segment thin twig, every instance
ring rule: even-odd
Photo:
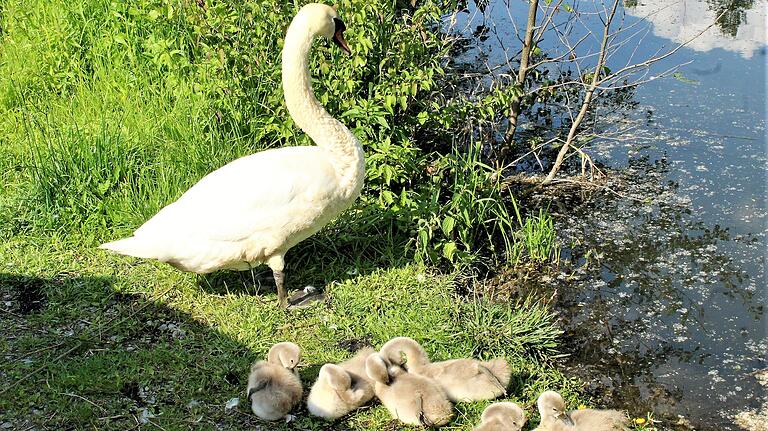
[[[523,88],[529,67],[529,60],[533,42],[533,38],[536,25],[536,17],[538,6],[538,0],[530,0],[524,44],[519,68],[517,78],[517,84]],[[505,134],[505,142],[509,145],[514,137],[517,127],[517,121],[520,113],[521,105],[520,97],[516,97],[512,101],[510,109],[509,122],[507,130]]]
[[[167,430],[158,424],[151,420],[147,418],[148,419],[146,419],[149,424],[153,425],[163,431],[167,431]]]
[[[125,418],[129,416],[121,414],[120,415],[108,416],[98,418],[99,421],[108,421],[116,419]]]
[[[611,23],[615,15],[620,0],[615,0],[610,13],[607,18],[605,23],[603,37],[600,49],[600,55],[592,77],[592,81],[590,86],[586,93],[580,110],[577,116],[574,120],[571,126],[565,143],[558,153],[555,161],[549,173],[542,184],[545,185],[553,180],[562,165],[564,157],[572,143],[576,134],[577,129],[586,115],[590,105],[591,100],[596,88],[600,81],[600,75],[602,71],[606,55]]]
[[[60,347],[65,344],[66,344],[67,341],[63,341],[65,342],[61,342],[36,349],[29,352],[25,352],[24,354],[18,354],[14,357],[17,359],[23,357],[21,356],[29,358],[31,355],[48,350],[54,349]]]
[[[2,395],[22,382],[26,380],[30,377],[45,369],[48,365],[48,363],[44,363],[43,365],[32,371],[26,374],[13,383],[5,387],[0,393]],[[64,352],[55,357],[51,362],[55,362],[64,357],[73,351],[81,347],[83,343],[79,342],[78,344]]]
[[[0,308],[0,312],[1,311],[15,317],[22,319],[24,318],[23,316],[13,312],[4,308]]]
[[[80,399],[96,407],[106,414],[107,410],[101,406],[82,396],[77,394],[72,393],[68,393],[62,392],[60,394]]]
[[[698,38],[711,28],[717,24],[727,11],[726,10],[716,17],[715,20],[697,34],[685,41],[681,43],[673,49],[662,55],[656,56],[639,63],[627,66],[611,74],[612,75],[617,75],[628,72],[627,71],[648,66],[672,55]]]

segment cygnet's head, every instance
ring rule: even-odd
[[[390,365],[379,353],[375,353],[368,356],[366,360],[366,373],[371,380],[383,384],[389,384],[389,379],[390,375],[388,369]]]
[[[409,367],[425,366],[428,362],[426,353],[421,345],[413,339],[408,337],[395,337],[384,344],[380,350],[381,355],[389,362],[394,365]]]
[[[345,24],[339,17],[336,6],[330,6],[318,3],[311,3],[302,7],[296,17],[302,16],[305,25],[310,33],[322,36],[333,41],[337,45],[347,54],[352,54],[343,35],[346,28]]]
[[[539,396],[537,403],[542,422],[548,422],[561,420],[572,426],[573,423],[571,419],[567,414],[565,410],[565,404],[564,400],[560,394],[554,391],[546,391]]]
[[[322,366],[319,372],[318,380],[322,380],[324,381],[333,388],[337,390],[348,390],[352,385],[352,379],[348,372],[338,365],[328,363]]]
[[[290,342],[282,342],[274,345],[270,348],[268,355],[268,362],[276,365],[280,365],[288,369],[293,370],[298,364],[300,360],[300,349],[298,345]]]
[[[523,409],[513,402],[498,402],[487,407],[483,412],[481,418],[482,423],[490,422],[496,420],[511,427],[511,429],[521,430],[526,421],[526,418]]]

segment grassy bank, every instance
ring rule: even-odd
[[[553,387],[563,388],[575,404],[576,386],[546,363],[557,350],[557,331],[553,315],[538,303],[493,304],[471,301],[456,295],[457,281],[450,276],[432,274],[426,267],[397,261],[385,268],[355,268],[341,264],[327,270],[329,303],[285,313],[275,307],[275,294],[268,290],[256,295],[251,284],[245,287],[236,276],[212,288],[195,277],[155,263],[126,264],[125,260],[79,247],[72,239],[41,238],[14,239],[1,247],[5,266],[0,278],[0,293],[7,311],[1,315],[3,327],[2,353],[6,361],[0,377],[4,389],[38,367],[44,368],[0,397],[2,416],[19,430],[31,425],[45,429],[79,428],[126,429],[134,426],[145,410],[155,416],[149,419],[165,429],[212,429],[224,425],[239,429],[259,423],[244,404],[226,414],[223,406],[231,397],[243,397],[249,363],[264,356],[272,343],[283,340],[296,341],[303,349],[302,377],[308,389],[322,364],[350,357],[351,350],[369,344],[378,346],[393,336],[406,334],[422,341],[434,358],[506,356],[514,366],[510,398],[529,407],[540,390]],[[381,406],[371,406],[331,426],[335,428],[359,430],[399,429]],[[452,429],[471,429],[486,403],[460,404]],[[302,406],[296,421],[277,429],[327,429],[331,425],[309,417]],[[298,279],[308,274],[298,268],[290,274]]]
[[[577,386],[555,369],[559,331],[548,306],[531,299],[497,304],[473,296],[462,271],[469,266],[549,260],[557,252],[546,213],[529,218],[499,186],[491,168],[482,164],[476,148],[450,138],[458,126],[440,109],[438,88],[450,43],[436,23],[451,4],[427,1],[415,9],[400,9],[395,1],[372,4],[345,0],[339,3],[356,55],[348,59],[334,48],[318,42],[311,67],[319,100],[359,136],[367,155],[367,186],[358,204],[327,229],[294,249],[288,257],[288,288],[311,284],[324,288],[329,302],[286,313],[274,307],[274,292],[226,273],[204,280],[159,264],[109,255],[94,249],[102,241],[127,234],[207,173],[240,156],[275,146],[309,144],[287,115],[279,82],[280,39],[296,6],[279,2],[167,1],[114,2],[106,0],[48,1],[0,0],[0,282],[3,366],[0,370],[0,423],[16,428],[66,429],[189,428],[245,428],[260,424],[244,405],[225,413],[226,400],[243,395],[249,363],[263,357],[272,342],[294,340],[305,350],[301,374],[308,387],[324,362],[343,360],[359,345],[379,346],[392,336],[405,335],[421,340],[433,358],[505,356],[514,366],[510,398],[526,406],[535,424],[534,399],[542,389],[560,388],[573,405],[579,404]],[[380,406],[372,406],[333,425],[311,419],[300,409],[297,420],[281,429],[400,429]],[[461,404],[451,429],[472,429],[486,403]]]

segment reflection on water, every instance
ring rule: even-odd
[[[697,51],[709,51],[716,48],[737,52],[746,58],[751,58],[757,50],[763,49],[766,44],[766,21],[768,17],[768,0],[762,0],[680,0],[671,2],[667,0],[644,0],[625,10],[628,15],[646,19],[653,24],[653,33],[657,36],[679,44],[688,41],[721,16],[718,22],[718,29],[712,29],[691,42],[688,46]]]
[[[755,373],[768,367],[765,356],[768,349],[766,305],[766,184],[765,121],[766,25],[768,0],[687,0],[667,2],[662,0],[625,1],[622,24],[629,27],[645,17],[650,32],[611,57],[608,67],[645,59],[693,37],[725,11],[718,24],[673,57],[656,65],[660,70],[688,62],[675,77],[652,80],[626,96],[635,103],[622,104],[628,111],[611,118],[603,107],[596,117],[609,124],[633,120],[638,127],[620,141],[597,141],[590,151],[598,160],[623,172],[609,188],[575,209],[566,202],[552,202],[551,208],[567,207],[558,214],[558,227],[564,246],[580,240],[572,256],[578,264],[590,263],[581,270],[544,283],[544,289],[558,289],[572,357],[563,366],[587,381],[602,404],[627,409],[638,416],[648,410],[665,419],[663,429],[691,424],[698,430],[738,430],[732,416],[765,400],[765,389],[756,383]],[[518,56],[528,3],[520,0],[492,0],[458,18],[458,26],[476,49],[459,59],[479,67],[485,62],[498,75],[515,71],[502,68]],[[599,2],[570,1],[588,30],[574,28],[571,36],[576,40],[589,31],[599,34],[601,23],[591,11],[602,8]],[[556,37],[545,37],[540,46],[548,52],[563,51]],[[564,10],[555,22],[568,21]],[[594,48],[581,45],[580,56]]]
[[[706,0],[713,12],[715,16],[720,16],[718,23],[723,33],[733,38],[737,38],[739,29],[743,25],[749,25],[746,15],[747,11],[751,10],[755,11],[755,0]],[[764,9],[765,5],[759,7]],[[756,12],[760,12],[759,8]]]
[[[625,408],[636,416],[650,410],[667,419],[682,415],[698,429],[734,429],[728,413],[758,406],[764,390],[747,372],[766,366],[763,355],[768,345],[752,328],[765,320],[762,292],[764,274],[761,269],[745,267],[735,256],[760,256],[765,241],[761,235],[734,235],[726,228],[716,225],[711,227],[691,216],[691,201],[681,196],[678,182],[668,181],[670,166],[666,158],[652,162],[643,157],[630,161],[619,177],[607,186],[619,194],[590,199],[588,204],[560,215],[560,235],[563,241],[581,237],[583,243],[572,251],[581,264],[591,263],[575,273],[551,282],[561,293],[558,303],[566,326],[565,340],[568,350],[574,353],[566,365],[569,371],[590,381],[589,387],[605,404]]]

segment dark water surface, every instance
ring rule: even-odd
[[[659,78],[642,85],[633,96],[638,105],[621,118],[636,127],[621,140],[599,141],[591,150],[598,160],[612,167],[625,168],[626,175],[615,183],[622,196],[607,192],[575,212],[559,215],[559,233],[566,246],[575,238],[582,242],[573,249],[580,263],[590,260],[591,267],[548,282],[562,291],[560,306],[566,322],[569,348],[576,353],[562,366],[586,380],[604,404],[624,408],[637,416],[651,410],[667,424],[678,422],[703,430],[738,430],[731,417],[736,413],[765,401],[765,392],[755,381],[754,372],[767,367],[766,290],[766,17],[768,1],[644,0],[619,11],[625,28],[643,19],[644,37],[609,58],[608,66],[616,69],[633,57],[636,62],[691,38],[725,10],[724,21],[654,68],[657,72],[685,62],[676,77]],[[523,35],[527,2],[493,0],[480,11],[476,6],[456,17],[455,24],[465,35],[475,34],[475,50],[492,66],[516,57],[521,47],[513,21]],[[600,32],[593,2],[581,1],[574,5],[586,27]],[[557,39],[550,37],[541,46],[557,50]],[[574,27],[570,36],[575,40],[587,31]]]

